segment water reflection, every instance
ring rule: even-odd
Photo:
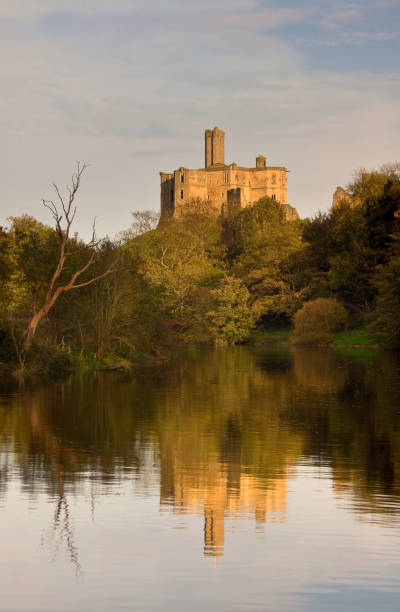
[[[204,523],[204,555],[217,557],[223,555],[227,523],[245,519],[260,530],[268,521],[285,522],[288,480],[294,476],[298,465],[322,466],[329,472],[338,504],[365,520],[390,525],[399,521],[400,474],[399,361],[393,354],[345,355],[329,351],[297,349],[255,352],[245,347],[193,350],[172,364],[126,377],[110,374],[76,377],[62,382],[28,387],[16,395],[4,394],[0,403],[0,501],[5,505],[8,484],[18,481],[24,491],[34,497],[43,492],[55,503],[54,516],[46,537],[54,550],[63,546],[78,575],[81,570],[69,499],[85,489],[88,480],[104,491],[111,491],[128,479],[135,481],[135,495],[152,496],[157,485],[162,510],[172,509],[177,514],[199,516]],[[94,499],[92,495],[90,511],[94,514]]]

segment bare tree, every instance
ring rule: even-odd
[[[153,210],[144,210],[142,211],[131,211],[133,218],[132,226],[129,229],[121,231],[118,235],[119,240],[124,243],[129,241],[144,233],[155,230],[160,220],[160,214]]]
[[[80,186],[82,175],[88,166],[78,163],[76,172],[72,176],[71,185],[67,187],[68,197],[63,197],[57,185],[53,183],[56,195],[56,200],[43,200],[43,204],[50,212],[54,220],[55,228],[59,242],[59,255],[58,262],[48,283],[44,297],[40,304],[35,299],[33,310],[23,340],[23,348],[20,355],[20,363],[22,368],[24,367],[25,359],[32,346],[37,327],[42,320],[48,313],[62,293],[89,285],[115,271],[118,259],[115,259],[103,273],[94,276],[83,282],[78,282],[81,275],[90,269],[95,260],[96,248],[99,243],[95,233],[95,223],[94,221],[91,240],[77,249],[68,251],[71,229],[76,213],[75,198]],[[88,252],[87,261],[73,273],[65,284],[58,283],[68,258],[81,252]]]

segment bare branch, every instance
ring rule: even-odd
[[[90,249],[95,249],[101,243],[101,239],[99,239],[95,242],[92,242],[92,241],[73,251],[71,251],[65,252],[65,258],[70,257],[89,250]]]
[[[115,269],[115,266],[119,260],[119,258],[117,258],[105,272],[95,277],[94,277],[86,282],[71,286],[73,290],[74,289],[90,285],[91,284],[110,274],[119,271]]]
[[[74,285],[77,278],[89,268],[93,263],[94,262],[95,252],[93,251],[89,259],[85,265],[73,274],[70,280],[70,282],[64,287],[68,287],[73,288]],[[65,289],[68,290],[70,289]]]
[[[95,244],[96,242],[96,217],[94,217],[92,228],[92,236],[91,240],[89,244]]]
[[[58,186],[54,183],[53,182],[53,186],[56,192],[57,196],[65,213],[65,204],[63,199],[60,193]]]

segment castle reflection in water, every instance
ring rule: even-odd
[[[255,519],[258,527],[262,526],[266,521],[281,522],[285,521],[287,484],[285,478],[279,478],[266,482],[256,477],[245,474],[232,474],[228,466],[224,467],[221,463],[216,462],[208,467],[207,473],[202,473],[199,478],[194,475],[184,473],[184,469],[177,468],[173,474],[169,473],[166,478],[161,480],[161,505],[172,505],[175,512],[183,514],[204,514],[204,555],[219,557],[223,555],[225,536],[225,521],[239,519]]]
[[[5,503],[8,490],[17,479],[32,499],[44,491],[56,504],[51,534],[60,531],[59,540],[65,541],[72,563],[78,568],[78,539],[74,537],[70,499],[83,493],[89,485],[93,509],[96,496],[117,489],[125,481],[134,482],[135,494],[142,498],[160,499],[161,510],[171,510],[178,515],[201,517],[204,527],[204,555],[216,557],[223,555],[227,532],[237,531],[246,519],[262,530],[267,522],[286,521],[287,483],[305,461],[316,467],[326,466],[337,503],[346,506],[360,519],[391,526],[397,521],[400,495],[400,437],[398,432],[399,362],[396,356],[383,354],[360,359],[322,350],[252,351],[245,347],[228,347],[191,354],[167,367],[125,377],[110,375],[74,376],[67,380],[19,389],[4,387],[0,411],[0,502]]]

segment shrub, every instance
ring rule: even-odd
[[[294,327],[291,337],[291,341],[296,344],[328,345],[333,341],[335,333],[345,329],[348,319],[348,314],[343,305],[334,299],[330,298],[319,298],[305,303],[301,309],[297,311],[294,317]]]
[[[60,375],[72,370],[74,365],[72,357],[66,352],[55,346],[51,345],[43,345],[35,344],[29,356],[27,365],[28,369],[31,373],[45,376]]]

